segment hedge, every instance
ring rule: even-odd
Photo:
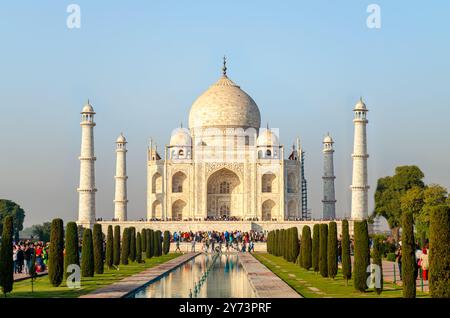
[[[81,269],[82,278],[83,277],[93,277],[94,275],[94,256],[93,247],[92,232],[90,228],[84,230],[82,245]]]
[[[304,269],[308,270],[311,268],[312,264],[312,245],[311,234],[311,230],[309,226],[304,226],[302,229],[301,246],[300,244],[301,251],[300,253],[301,265]]]
[[[318,224],[314,224],[313,228],[312,255],[312,266],[314,271],[317,272],[319,271],[319,257],[320,237],[320,225]]]
[[[338,253],[337,230],[337,226],[336,222],[333,221],[329,223],[329,229],[327,246],[328,254],[327,252],[328,272],[328,276],[334,279],[334,278],[337,274],[338,268]]]
[[[67,278],[72,273],[68,273],[67,270],[68,266],[72,264],[80,266],[79,255],[79,249],[78,230],[76,222],[68,222],[66,226],[65,241],[64,269],[64,276]]]
[[[369,242],[367,221],[354,221],[354,270],[353,274],[354,278],[354,288],[360,292],[364,292],[367,288],[366,282],[368,275],[366,271],[368,266],[370,263],[370,255]]]
[[[328,277],[328,269],[327,254],[328,232],[328,225],[326,224],[320,224],[320,231],[319,258],[319,270],[322,277]]]
[[[48,254],[48,275],[50,283],[55,287],[59,286],[62,282],[64,275],[64,228],[62,219],[57,218],[52,221],[51,225],[50,242]]]
[[[343,220],[342,223],[342,239],[341,244],[342,254],[341,258],[342,264],[342,271],[343,277],[346,281],[346,285],[348,284],[348,280],[351,279],[352,273],[352,267],[350,251],[350,246],[349,225],[348,220]]]
[[[442,205],[434,207],[431,211],[430,216],[429,255],[429,273],[430,295],[434,298],[450,298],[450,207]]]

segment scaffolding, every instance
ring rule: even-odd
[[[311,218],[311,212],[308,208],[307,199],[307,181],[305,177],[304,168],[304,163],[305,153],[302,149],[301,152],[301,177],[302,175],[301,186],[302,206],[302,219],[305,220],[310,220]]]

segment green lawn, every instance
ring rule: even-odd
[[[52,298],[56,297],[61,298],[66,298],[77,297],[91,292],[97,289],[113,283],[126,277],[140,272],[148,268],[150,268],[182,255],[180,254],[171,253],[163,256],[144,260],[146,263],[131,263],[128,265],[120,265],[119,270],[115,269],[108,270],[105,266],[105,272],[103,274],[88,278],[81,278],[81,289],[69,289],[66,285],[65,281],[58,287],[53,287],[49,282],[48,276],[43,276],[36,279],[34,283],[34,293],[31,292],[31,283],[30,279],[14,283],[13,288],[13,292],[7,295],[7,297],[28,298]]]
[[[384,282],[384,289],[380,296],[372,290],[362,293],[355,290],[350,280],[347,287],[345,281],[342,277],[340,269],[335,279],[327,278],[323,278],[320,274],[313,271],[308,271],[295,264],[286,261],[281,257],[274,256],[266,253],[255,253],[254,256],[262,263],[305,298],[394,298],[402,297],[402,288],[391,283]],[[417,297],[430,297],[425,293],[417,292]]]

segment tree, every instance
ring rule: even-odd
[[[45,242],[49,242],[50,241],[51,223],[52,222],[45,222],[41,225],[37,224],[32,226],[31,229],[31,233],[33,236],[34,237],[38,237],[41,241]]]
[[[383,287],[383,276],[382,255],[382,242],[383,238],[379,236],[375,236],[374,238],[373,251],[373,264],[377,265],[379,267],[380,279],[380,285],[377,289],[377,285],[375,283],[375,291],[378,295],[382,293]]]
[[[106,253],[105,260],[106,264],[109,269],[112,268],[114,261],[114,243],[113,230],[112,225],[109,225],[107,230],[106,247]]]
[[[346,285],[348,284],[348,280],[351,279],[351,275],[352,271],[351,266],[350,245],[349,226],[349,225],[347,220],[343,220],[342,223],[342,240],[341,244],[342,248],[342,270],[343,276],[346,281]]]
[[[403,292],[403,298],[416,298],[416,277],[415,272],[416,268],[415,257],[415,247],[414,232],[413,217],[412,213],[408,211],[404,211],[402,214],[402,270]]]
[[[366,270],[370,263],[370,254],[369,243],[368,228],[367,221],[363,220],[364,221],[354,221],[354,270],[353,274],[354,278],[354,288],[359,291],[363,292],[367,289],[367,285],[366,281],[368,276]]]
[[[130,238],[130,250],[129,257],[130,261],[134,262],[136,259],[136,231],[135,227],[131,227],[129,232]]]
[[[291,230],[291,250],[290,261],[294,263],[295,263],[299,254],[300,247],[299,246],[298,231],[297,227],[293,227]]]
[[[121,248],[121,237],[120,226],[118,225],[117,224],[114,228],[114,237],[113,250],[114,248],[113,255],[113,263],[116,267],[117,266],[120,264]]]
[[[16,203],[10,200],[0,199],[0,234],[3,230],[3,225],[4,221],[7,216],[12,216],[13,220],[13,227],[12,231],[13,238],[17,241],[19,241],[19,232],[23,230],[23,223],[25,216],[25,211]]]
[[[312,266],[314,271],[317,272],[319,271],[319,257],[320,237],[320,225],[318,224],[314,224],[313,228],[313,232],[312,251]]]
[[[141,233],[138,232],[137,234],[136,241],[136,261],[137,263],[141,263],[142,261],[142,244]]]
[[[0,252],[0,286],[6,298],[6,294],[12,291],[14,278],[13,255],[13,217],[9,215],[3,219],[2,230],[2,242]]]
[[[154,256],[161,256],[162,254],[161,237],[161,232],[160,230],[156,230],[154,233]]]
[[[277,229],[276,232],[276,244],[275,255],[277,256],[281,256],[281,248],[282,244],[281,239],[281,230]]]
[[[446,204],[448,198],[448,194],[447,190],[443,187],[439,185],[435,184],[430,185],[425,187],[423,194],[423,205],[422,210],[418,213],[414,215],[415,219],[415,230],[418,236],[424,241],[429,237],[430,217],[431,211],[434,207]],[[422,246],[425,246],[424,242],[422,242]]]
[[[64,274],[64,232],[63,223],[62,219],[55,219],[52,221],[51,230],[49,251],[48,276],[51,284],[55,287],[59,286],[61,284]]]
[[[93,236],[94,258],[94,269],[96,274],[103,274],[104,270],[103,254],[103,236],[102,229],[100,224],[94,224],[93,231]]]
[[[334,278],[337,274],[338,268],[338,255],[337,232],[337,225],[335,221],[329,223],[329,229],[327,247],[328,251],[327,255],[328,269],[328,276],[334,279]]]
[[[84,230],[82,244],[81,267],[81,273],[82,277],[93,277],[94,275],[94,256],[93,247],[92,230],[88,228]]]
[[[125,228],[123,231],[122,240],[121,260],[121,262],[123,265],[127,265],[128,263],[129,256],[130,250],[130,237],[129,233],[130,229],[129,228]]]
[[[302,234],[300,247],[301,251],[300,253],[301,257],[301,267],[306,268],[304,269],[309,270],[311,268],[312,264],[312,248],[311,231],[310,227],[305,225],[302,229]]]
[[[163,248],[163,254],[165,255],[169,253],[170,249],[170,232],[166,230],[167,231],[164,231]]]
[[[423,172],[416,166],[400,166],[396,168],[394,176],[381,178],[378,180],[375,195],[375,204],[374,215],[381,215],[386,219],[394,235],[395,240],[398,241],[399,229],[401,222],[401,213],[402,213],[400,200],[405,192],[414,187],[423,188],[424,184],[423,180],[424,176]]]
[[[447,205],[441,205],[433,208],[430,212],[430,240],[429,245],[430,249],[429,258],[429,284],[431,297],[436,298],[450,298],[450,207]]]
[[[328,271],[327,252],[328,230],[328,225],[326,224],[320,224],[320,233],[319,238],[320,236],[319,247],[319,270],[322,277],[328,277]]]
[[[153,242],[153,236],[154,238],[153,230],[148,230],[146,231],[147,239],[147,249],[145,252],[145,257],[148,258],[152,258],[153,256],[153,251],[154,247]]]
[[[147,234],[146,236],[147,229],[142,229],[141,234],[141,241],[142,251],[145,252],[146,252]]]
[[[71,274],[67,272],[68,265],[73,264],[80,266],[79,257],[79,252],[78,247],[79,249],[78,230],[76,222],[68,222],[66,226],[65,241],[64,269],[64,274],[66,278]]]

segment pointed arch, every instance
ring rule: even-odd
[[[172,192],[175,193],[181,193],[185,190],[183,189],[184,187],[185,181],[187,178],[186,174],[180,171],[177,171],[172,177]]]
[[[184,216],[186,204],[186,202],[180,199],[177,199],[172,205],[172,209],[171,213],[172,217],[172,220],[182,220]]]
[[[157,172],[153,175],[152,180],[152,193],[162,193],[162,177],[160,173],[158,172]]]
[[[162,205],[160,201],[159,200],[155,200],[152,205],[152,218],[161,219],[162,219]]]
[[[274,201],[270,199],[263,201],[261,212],[262,212],[262,220],[265,221],[271,221],[274,214],[274,209],[275,205],[276,205]]]

